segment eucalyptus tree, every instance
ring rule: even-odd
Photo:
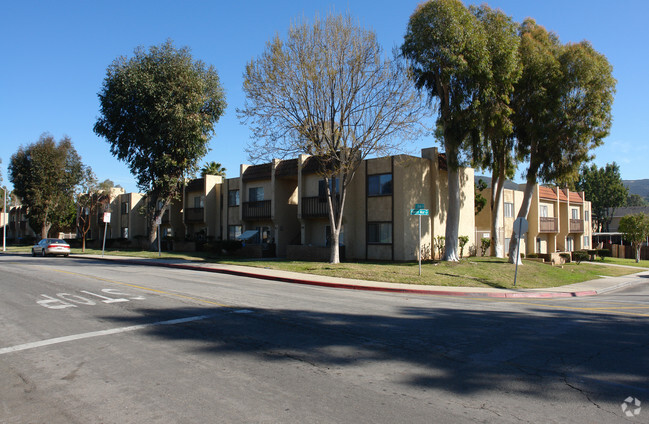
[[[22,204],[27,207],[30,223],[35,228],[40,227],[41,238],[46,238],[53,224],[62,227],[67,227],[68,221],[74,211],[74,191],[81,180],[84,166],[69,137],[65,137],[57,143],[51,134],[42,134],[38,141],[27,146],[21,146],[17,152],[11,156],[9,167],[9,179],[13,183],[15,195],[20,199]]]
[[[466,141],[471,135],[475,136],[481,122],[480,105],[481,87],[489,82],[491,72],[487,42],[487,32],[479,20],[458,0],[431,0],[419,5],[410,18],[401,52],[411,65],[415,86],[426,91],[431,103],[435,103],[438,114],[437,123],[441,132],[448,165],[448,208],[446,217],[445,248],[443,260],[458,261],[458,244],[459,216],[461,205],[459,168],[461,164],[461,153],[467,148]]]
[[[385,56],[373,32],[356,25],[351,17],[331,14],[323,19],[315,18],[312,23],[305,21],[290,26],[285,40],[278,35],[268,42],[265,51],[247,64],[244,75],[245,105],[238,113],[241,119],[250,126],[253,136],[248,151],[252,161],[291,157],[301,154],[311,155],[319,164],[318,172],[325,180],[329,222],[331,227],[331,263],[339,263],[339,241],[347,190],[360,164],[369,156],[397,151],[403,142],[418,135],[422,129],[421,118],[427,109],[408,78],[407,71],[399,59]]]
[[[111,146],[111,153],[119,159],[127,163],[139,188],[148,195],[149,240],[152,244],[156,236],[156,222],[165,212],[172,200],[180,195],[184,176],[197,170],[199,160],[208,152],[208,143],[214,133],[214,126],[225,111],[225,95],[215,68],[200,61],[194,61],[187,47],[177,49],[169,39],[163,44],[145,49],[137,47],[132,58],[120,57],[110,64],[99,95],[101,115],[94,126],[95,133],[106,138]]]
[[[514,154],[514,141],[512,117],[513,112],[510,106],[510,101],[514,91],[514,85],[521,76],[522,68],[519,53],[520,38],[518,34],[518,24],[500,10],[491,9],[486,4],[479,7],[472,6],[470,10],[481,22],[487,34],[487,46],[489,57],[489,79],[481,86],[480,95],[481,122],[480,131],[481,137],[473,139],[474,143],[471,147],[473,164],[492,171],[490,204],[491,214],[491,241],[492,253],[498,257],[504,257],[503,244],[500,228],[502,213],[502,196],[506,179],[514,176],[516,165]]]
[[[516,151],[519,159],[528,161],[525,191],[518,217],[527,217],[531,204],[533,190],[538,180],[545,183],[574,179],[582,162],[590,159],[590,151],[601,144],[609,132],[611,124],[611,111],[616,82],[612,75],[612,68],[605,56],[597,52],[588,41],[572,44],[562,45],[556,35],[548,32],[531,19],[527,19],[521,26],[521,37],[520,52],[523,65],[523,73],[515,88],[512,104],[513,111],[514,133],[517,139]],[[513,233],[509,254],[511,263],[521,260],[516,254],[517,236]]]

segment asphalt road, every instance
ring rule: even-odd
[[[596,297],[541,300],[511,300],[388,294],[313,287],[193,271],[116,264],[70,258],[34,258],[22,255],[0,255],[0,423],[361,423],[564,422],[587,423],[649,422],[649,283]]]

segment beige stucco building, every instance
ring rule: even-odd
[[[592,248],[592,227],[590,222],[591,204],[586,200],[583,192],[574,192],[567,189],[537,185],[534,187],[530,209],[527,217],[528,223],[528,231],[521,244],[520,250],[527,255],[532,254],[545,254],[559,252],[568,252]],[[502,212],[498,230],[504,242],[504,254],[507,255],[514,222],[522,204],[525,186],[521,184],[516,189],[504,188],[501,207]],[[476,217],[476,238],[490,237],[491,210],[488,204]],[[487,188],[482,193],[488,200],[491,195],[491,188]]]

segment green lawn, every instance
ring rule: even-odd
[[[474,257],[464,259],[458,263],[436,262],[427,262],[422,264],[422,276],[418,276],[418,266],[417,262],[401,263],[375,262],[349,262],[333,265],[326,263],[277,260],[218,259],[208,252],[179,253],[163,252],[161,257],[167,259],[177,259],[267,268],[312,274],[354,279],[427,285],[477,287],[513,288],[515,266],[502,259]],[[639,271],[638,269],[600,265],[609,264],[637,265],[633,260],[606,258],[602,261],[598,260],[599,265],[587,262],[566,264],[561,267],[556,267],[530,260],[525,260],[523,265],[518,267],[517,288],[546,288],[560,286],[599,278],[599,276],[616,276],[625,275]],[[114,250],[107,250],[105,255],[134,256],[154,259],[159,257],[157,252]],[[31,247],[15,247],[11,246],[9,252],[29,252]],[[86,249],[86,254],[101,254],[101,250]],[[72,254],[81,254],[80,249],[73,249]],[[649,261],[643,261],[639,266],[643,264],[649,268]]]
[[[649,268],[649,260],[640,260],[637,264],[634,259],[627,259],[608,257],[601,259],[599,258],[595,261],[599,263],[610,264],[624,265],[638,267]]]

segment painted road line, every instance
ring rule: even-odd
[[[208,319],[217,315],[215,314],[210,315],[202,315],[177,319],[156,322],[147,324],[143,324],[125,327],[90,332],[33,342],[0,349],[0,355],[25,350],[78,340],[96,337],[116,334],[134,331],[150,327],[164,325],[172,325]]]
[[[93,279],[114,284],[143,290],[160,294],[163,294],[179,298],[186,299],[227,308],[233,308],[233,306],[220,303],[199,298],[179,294],[166,291],[133,284],[121,282],[96,276],[89,275],[68,271],[50,268],[52,271],[81,277]]]

